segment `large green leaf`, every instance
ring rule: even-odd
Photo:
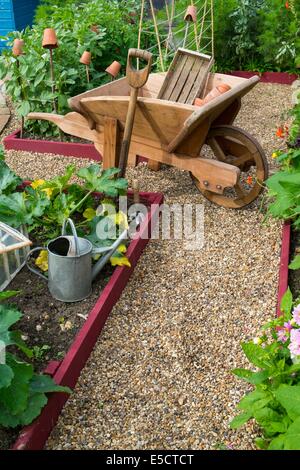
[[[289,269],[293,270],[297,270],[300,269],[300,255],[296,255],[292,261],[289,265]]]
[[[33,223],[35,217],[40,217],[44,212],[45,208],[49,206],[49,201],[45,193],[38,193],[40,194],[14,193],[8,196],[4,195],[0,195],[0,220],[16,228],[24,224],[29,225]]]
[[[248,360],[254,365],[261,368],[267,368],[272,367],[272,363],[268,351],[259,345],[255,344],[252,342],[248,342],[246,343],[242,343],[241,345],[244,352]]]
[[[254,414],[255,411],[264,407],[269,403],[272,401],[272,395],[268,392],[263,390],[259,390],[257,389],[248,394],[242,399],[238,405],[238,408],[247,411],[252,413],[250,414]]]
[[[30,382],[30,391],[33,393],[41,393],[60,392],[71,393],[71,389],[67,387],[57,385],[51,377],[47,375],[40,375],[34,374]]]
[[[86,168],[83,168],[78,171],[77,175],[81,178],[85,180],[85,187],[90,191],[96,191],[104,194],[111,197],[115,197],[123,193],[127,190],[128,184],[127,180],[123,178],[114,178],[119,173],[119,169],[115,168],[110,168],[106,170],[102,171],[100,165],[94,164]]]
[[[258,424],[264,428],[269,434],[272,433],[274,434],[279,432],[283,433],[287,430],[287,425],[282,416],[270,407],[264,407],[254,411],[254,417]]]
[[[295,419],[295,420],[289,427],[285,435],[284,444],[284,449],[287,450],[300,450],[300,417],[299,417]]]
[[[32,365],[22,362],[18,361],[12,354],[7,353],[6,358],[8,367],[9,365],[13,371],[14,376],[9,387],[0,389],[0,401],[5,407],[12,415],[16,415],[22,412],[26,409],[29,395],[29,383],[33,375],[33,369]]]
[[[283,450],[284,448],[285,436],[286,435],[282,434],[273,439],[270,443],[268,447],[268,450]]]
[[[11,383],[12,380],[14,376],[13,370],[6,364],[0,364],[0,389],[3,388],[8,387]]]
[[[13,191],[15,190],[15,188],[23,181],[18,177],[17,177],[13,171],[11,171],[9,167],[2,161],[0,161],[0,194],[8,194]]]
[[[254,372],[246,369],[239,368],[237,369],[232,370],[232,373],[236,375],[238,377],[243,379],[252,384],[256,385],[264,382],[271,374],[268,370],[258,372]]]
[[[293,302],[293,297],[290,289],[289,286],[287,290],[284,294],[281,300],[280,308],[281,312],[287,315],[290,314],[292,308]]]
[[[40,190],[41,189],[49,188],[52,189],[54,197],[57,193],[61,193],[68,188],[69,182],[74,173],[76,168],[74,164],[73,164],[66,167],[64,175],[55,177],[47,182],[46,181],[44,185],[40,186]]]
[[[252,416],[251,412],[245,412],[241,413],[234,418],[233,419],[230,423],[230,428],[232,429],[236,429],[240,427],[246,423]]]
[[[0,304],[0,333],[2,333],[6,331],[22,317],[22,313],[20,312],[15,308],[11,306]]]
[[[290,418],[294,420],[300,416],[300,386],[293,385],[281,384],[274,392],[276,398],[279,402],[285,409]]]
[[[21,413],[19,417],[20,423],[22,425],[27,425],[31,423],[36,417],[40,415],[42,408],[46,405],[48,400],[45,394],[43,393],[32,393],[34,394],[30,394],[27,405],[26,409]]]
[[[9,428],[10,427],[14,428],[18,426],[20,424],[19,419],[17,415],[12,415],[7,409],[1,402],[1,399],[0,401],[0,424],[1,426]]]

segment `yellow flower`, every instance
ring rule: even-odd
[[[46,181],[42,179],[38,179],[33,181],[30,186],[34,189],[37,189],[44,185],[46,182]],[[48,198],[50,199],[51,195],[52,195],[53,189],[49,188],[44,188],[40,190],[44,192],[45,192]]]
[[[273,152],[271,156],[274,160],[275,159],[278,157],[278,153],[277,152]]]
[[[45,180],[41,179],[36,179],[38,180],[34,180],[31,184],[30,186],[34,189],[36,189],[40,186],[42,186],[45,182]]]
[[[39,267],[41,270],[45,272],[48,271],[48,254],[47,250],[41,250],[35,262],[35,265]]]
[[[128,223],[127,215],[121,211],[117,213],[110,216],[109,216],[113,221],[116,225],[119,225],[123,230],[128,229],[129,226]]]
[[[129,260],[126,256],[120,256],[113,255],[110,259],[111,265],[114,266],[126,266],[131,267],[131,264]]]
[[[96,215],[96,211],[92,208],[87,208],[83,213],[84,218],[85,218],[89,221],[93,219]]]
[[[111,265],[114,266],[126,266],[131,267],[131,264],[129,260],[124,254],[127,250],[126,246],[123,244],[121,244],[117,249],[117,250],[110,259]]]
[[[45,192],[48,198],[49,199],[50,199],[53,192],[53,189],[49,188],[45,188],[41,190],[44,192]]]

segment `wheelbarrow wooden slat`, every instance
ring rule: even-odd
[[[134,126],[134,135],[146,136],[150,139],[159,140],[160,142],[160,137],[155,130],[147,118],[149,115],[155,123],[157,128],[161,129],[168,144],[178,133],[178,129],[181,129],[187,118],[194,112],[195,107],[188,105],[183,106],[179,104],[148,98],[139,97],[138,100],[138,107],[136,111]],[[129,97],[111,97],[99,96],[94,98],[83,98],[81,101],[81,106],[97,124],[103,124],[105,116],[116,118],[123,124],[124,124],[128,107]],[[141,109],[141,107],[147,109],[147,117]]]
[[[161,89],[156,98],[160,99],[178,102],[180,103],[193,104],[196,97],[200,96],[206,83],[208,74],[213,64],[213,60],[210,56],[196,52],[179,48],[176,53],[172,63],[168,71]]]

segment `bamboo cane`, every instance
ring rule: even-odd
[[[159,33],[158,26],[156,18],[154,9],[153,2],[154,1],[150,0],[150,4],[154,25],[156,36],[159,52],[159,56],[161,65],[161,69],[163,73],[165,70],[162,52],[161,46]]]

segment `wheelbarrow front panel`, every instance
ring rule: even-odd
[[[145,137],[159,142],[163,145],[167,145],[178,134],[178,130],[182,128],[184,124],[194,111],[194,106],[188,105],[183,105],[171,102],[149,98],[138,98],[137,106],[134,123],[134,128],[133,135]],[[101,97],[85,98],[81,100],[81,105],[91,118],[97,125],[104,125],[104,118],[108,117],[116,119],[123,128],[126,118],[129,101],[128,97]]]

